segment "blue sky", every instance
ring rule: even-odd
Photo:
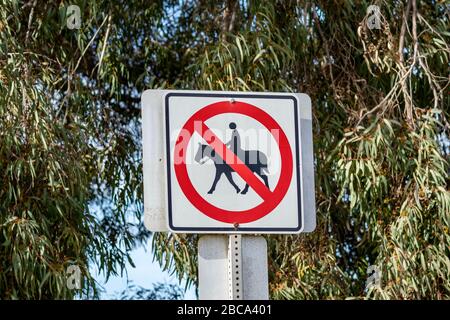
[[[132,251],[131,255],[136,268],[127,263],[126,270],[128,274],[128,281],[132,281],[135,285],[144,287],[145,288],[151,288],[153,284],[158,282],[174,284],[178,284],[178,281],[175,276],[171,276],[169,273],[162,270],[157,262],[153,262],[153,256],[151,250],[151,240],[150,238],[145,246],[146,250],[142,246]],[[110,278],[105,285],[103,276],[98,276],[97,280],[104,286],[105,292],[101,294],[101,299],[116,299],[119,293],[126,289],[127,285],[127,277],[125,273],[123,277],[118,276]],[[191,287],[185,294],[184,299],[196,299],[194,288]],[[180,286],[184,289],[184,283]]]

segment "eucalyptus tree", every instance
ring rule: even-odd
[[[147,88],[306,92],[312,97],[318,226],[314,233],[291,236],[268,236],[271,297],[277,299],[344,298],[422,298],[445,299],[450,297],[450,268],[449,117],[448,74],[449,52],[448,9],[443,1],[276,1],[198,0],[176,1],[16,1],[0,0],[0,298],[72,298],[75,292],[65,286],[67,265],[78,264],[85,278],[82,295],[95,296],[97,286],[90,272],[94,266],[109,275],[123,272],[130,250],[148,237],[137,222],[142,220],[142,192],[140,130],[140,93]],[[195,285],[197,236],[160,233],[153,236],[153,255],[162,266]],[[79,29],[68,29],[66,8],[70,5],[79,5],[81,22]],[[366,286],[368,266],[374,266],[380,277],[380,285]],[[369,5],[377,5],[380,11],[367,11]]]

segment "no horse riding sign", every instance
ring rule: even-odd
[[[311,108],[309,97],[302,94],[186,91],[157,91],[160,96],[163,147],[161,160],[163,164],[165,188],[164,192],[166,221],[169,230],[173,232],[192,233],[294,233],[312,231],[315,226],[314,190],[312,155]],[[144,177],[146,166],[146,134],[148,122],[143,116],[144,144]],[[144,191],[147,195],[150,191],[144,180]],[[143,114],[146,107],[143,96]]]

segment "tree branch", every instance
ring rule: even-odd
[[[404,11],[402,24],[400,33],[399,42],[399,47],[398,52],[400,61],[402,64],[404,59],[403,56],[404,44],[407,21],[407,18],[409,14],[411,5],[411,0],[408,2],[406,10]]]
[[[231,33],[234,29],[238,7],[239,5],[237,0],[227,0],[223,16],[222,25],[222,41],[226,41],[227,33]]]

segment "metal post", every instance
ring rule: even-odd
[[[267,254],[267,245],[265,239],[260,236],[236,235],[207,235],[201,237],[199,241],[198,253],[199,273],[199,300],[268,300],[268,277]]]
[[[242,235],[229,235],[228,238],[228,276],[229,296],[230,300],[241,300],[243,299],[242,274],[242,251],[241,244]]]

